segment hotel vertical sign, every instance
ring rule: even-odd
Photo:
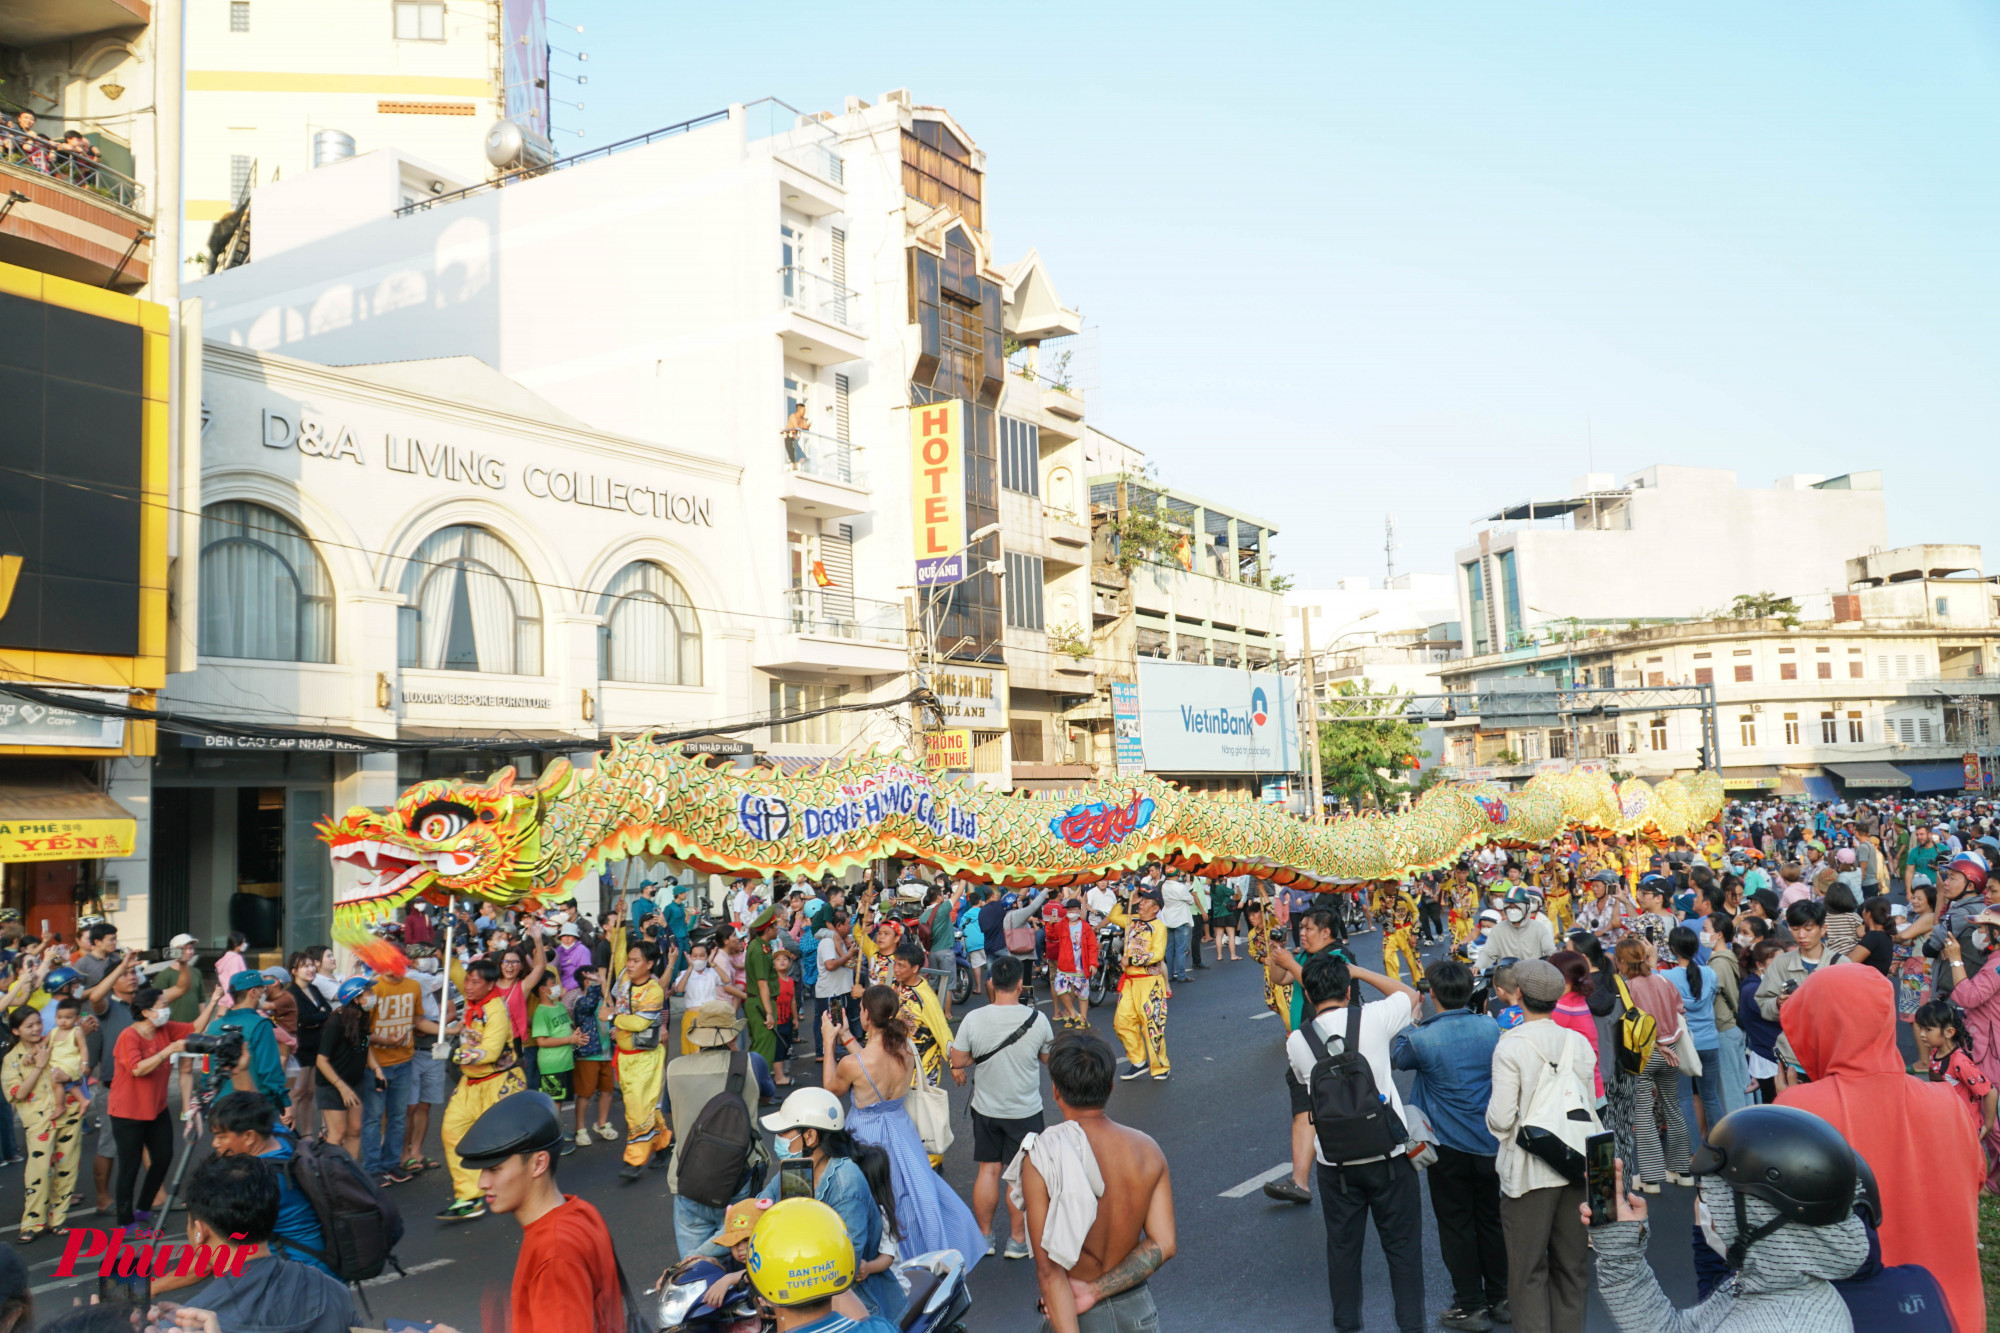
[[[912,494],[917,586],[934,586],[956,583],[965,579],[966,556],[964,449],[965,404],[957,399],[941,403],[913,405],[910,409],[912,433]]]

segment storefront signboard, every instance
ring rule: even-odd
[[[125,858],[132,856],[136,845],[136,820],[127,819],[60,819],[0,821],[0,863]]]

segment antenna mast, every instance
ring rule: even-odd
[[[1386,568],[1385,588],[1395,579],[1395,553],[1398,548],[1395,533],[1394,514],[1385,514],[1385,539],[1384,548]]]

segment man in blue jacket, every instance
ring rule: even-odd
[[[1441,1250],[1454,1287],[1454,1306],[1439,1317],[1445,1328],[1483,1333],[1495,1322],[1509,1322],[1506,1250],[1500,1216],[1500,1191],[1496,1168],[1498,1143],[1484,1121],[1492,1093],[1492,1057],[1502,1031],[1492,1016],[1467,1008],[1475,988],[1471,971],[1463,962],[1450,960],[1434,965],[1428,973],[1437,1014],[1396,1034],[1391,1043],[1391,1067],[1416,1072],[1408,1103],[1424,1111],[1435,1133],[1438,1159],[1427,1172]]]
[[[271,1021],[258,1007],[265,989],[273,983],[266,973],[246,968],[230,978],[230,990],[236,1006],[209,1024],[208,1035],[218,1035],[230,1027],[242,1030],[246,1054],[234,1073],[234,1086],[240,1091],[261,1093],[289,1124],[291,1120],[290,1105],[282,1058]]]
[[[289,1166],[296,1153],[291,1133],[278,1125],[275,1110],[267,1100],[257,1093],[232,1092],[216,1100],[210,1114],[212,1145],[217,1154],[255,1157],[270,1164],[279,1187],[279,1209],[270,1244],[273,1252],[285,1258],[308,1264],[338,1277],[321,1256],[327,1248],[321,1224],[310,1200],[293,1182]]]

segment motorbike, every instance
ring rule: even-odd
[[[1125,944],[1125,931],[1109,921],[1096,926],[1099,962],[1089,981],[1087,997],[1089,1007],[1094,1008],[1103,1003],[1107,996],[1116,994],[1123,971],[1123,956]]]
[[[774,1326],[761,1312],[755,1293],[746,1281],[735,1285],[719,1309],[704,1308],[702,1301],[709,1287],[727,1271],[713,1260],[695,1256],[668,1271],[648,1297],[652,1305],[648,1322],[662,1333],[763,1333]],[[897,1265],[897,1274],[907,1292],[907,1305],[898,1325],[899,1333],[964,1333],[964,1320],[971,1306],[962,1256],[953,1249],[919,1255]]]
[[[954,969],[950,984],[950,993],[954,1006],[963,1006],[971,995],[973,973],[969,952],[965,944],[963,930],[956,930],[954,934],[953,955]]]

